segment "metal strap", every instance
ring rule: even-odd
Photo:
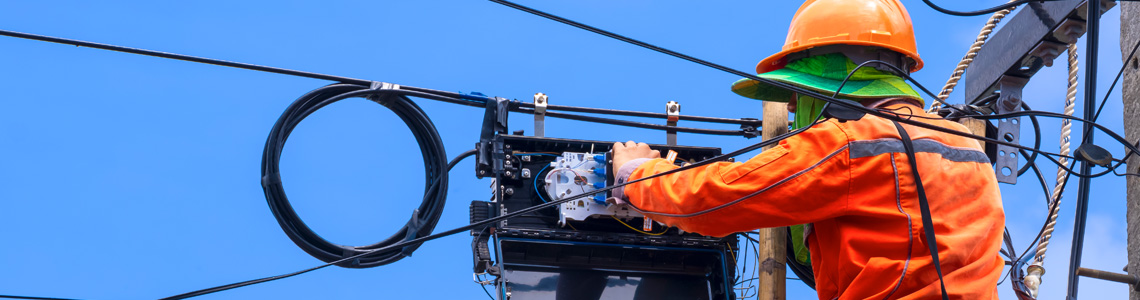
[[[534,136],[539,137],[544,137],[544,132],[545,126],[544,121],[548,103],[548,96],[543,93],[536,93],[534,96],[534,106],[535,104],[534,113],[534,125],[535,131]]]
[[[679,119],[680,106],[678,102],[673,101],[669,101],[666,105],[667,123],[666,125],[672,127],[676,127]],[[677,146],[676,138],[677,130],[666,130],[667,137],[666,144],[672,146]]]

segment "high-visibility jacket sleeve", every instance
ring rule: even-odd
[[[691,232],[714,236],[719,236],[766,227],[774,227],[801,224],[837,217],[847,212],[851,178],[850,159],[848,149],[849,137],[835,121],[828,121],[782,141],[776,146],[742,163],[719,162],[702,167],[654,178],[626,186],[624,192],[632,205],[643,211],[652,219]],[[660,159],[652,159],[638,166],[629,177],[630,181],[678,168],[670,162]]]

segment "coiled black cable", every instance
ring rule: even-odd
[[[305,94],[290,105],[273,126],[265,145],[262,163],[262,184],[268,204],[282,229],[295,244],[312,256],[325,262],[332,262],[397,243],[429,235],[437,224],[445,204],[448,178],[447,174],[448,164],[443,143],[434,125],[423,111],[405,95],[418,95],[418,92],[395,89],[385,89],[353,84],[331,84]],[[425,177],[425,187],[422,203],[413,213],[408,223],[391,236],[375,244],[363,246],[350,246],[335,244],[326,240],[309,228],[298,216],[288,201],[281,182],[279,163],[284,145],[290,134],[301,121],[319,109],[334,102],[353,97],[366,97],[387,107],[406,123],[416,139],[423,154]],[[420,244],[416,243],[401,248],[375,253],[336,264],[348,268],[367,268],[388,264],[410,255]]]

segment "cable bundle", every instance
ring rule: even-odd
[[[430,235],[441,216],[447,194],[448,168],[444,146],[434,125],[423,111],[405,95],[416,95],[418,92],[387,88],[381,89],[353,84],[332,84],[307,93],[290,105],[274,125],[266,142],[262,163],[262,184],[268,204],[282,229],[295,244],[314,257],[326,262],[331,262],[408,240]],[[322,107],[341,100],[354,97],[365,97],[384,105],[397,115],[408,125],[416,139],[423,154],[425,175],[425,187],[423,201],[406,225],[385,240],[366,246],[348,246],[331,243],[312,231],[299,217],[289,203],[282,185],[279,170],[279,162],[284,145],[290,134],[301,121]],[[422,244],[416,243],[401,248],[384,251],[337,263],[338,266],[350,268],[366,268],[389,264],[409,255]]]

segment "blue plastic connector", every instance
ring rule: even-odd
[[[599,204],[606,204],[605,200],[607,199],[603,193],[598,193],[600,194],[595,194],[593,197],[594,201]]]
[[[460,98],[468,100],[473,100],[478,101],[485,102],[491,97],[489,97],[484,94],[480,92],[476,92],[464,93],[460,91],[459,90],[458,94],[460,94]]]
[[[606,171],[604,167],[597,167],[593,169],[593,171],[596,175],[604,177],[606,176]]]
[[[593,185],[595,189],[601,189],[605,187],[605,183],[603,182],[594,182]]]
[[[601,154],[596,154],[598,155],[594,155],[593,159],[597,162],[603,164],[605,163],[605,155]]]

